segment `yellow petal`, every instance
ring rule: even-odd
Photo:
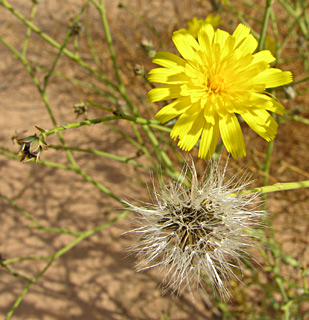
[[[250,97],[250,101],[252,101],[252,105],[257,108],[260,109],[264,109],[284,116],[285,110],[282,104],[273,96],[268,93],[263,94],[261,93],[252,93]]]
[[[258,45],[258,44],[257,40],[253,37],[254,36],[250,34],[239,44],[238,49],[239,50],[242,52],[242,55],[251,54],[255,51]]]
[[[192,104],[188,110],[180,116],[173,128],[171,132],[171,136],[174,140],[178,137],[181,139],[190,131],[193,126],[193,125],[201,111],[200,108],[199,102]]]
[[[205,121],[202,112],[202,110],[196,117],[191,128],[179,141],[178,146],[182,149],[186,151],[190,151],[195,145],[200,137],[204,126]]]
[[[259,62],[254,64],[250,64],[246,69],[240,68],[236,69],[234,75],[235,81],[236,81],[238,85],[242,83],[246,83],[252,79],[254,84],[260,83],[258,84],[264,84],[264,82],[256,82],[255,79],[268,68],[268,63],[261,61]],[[248,56],[249,61],[251,57],[253,56]],[[237,90],[239,88],[234,88]]]
[[[164,107],[156,114],[155,118],[162,123],[168,122],[169,121],[174,118],[183,113],[189,108],[191,107],[191,100],[189,96],[187,97],[182,97],[176,100]]]
[[[265,62],[270,63],[276,60],[274,56],[273,56],[269,50],[263,50],[258,52],[253,55],[253,63],[256,63],[261,61]]]
[[[172,38],[172,39],[177,49],[184,59],[189,60],[193,60],[195,56],[195,52],[199,49],[199,45],[192,35],[190,34],[176,33],[175,35],[175,32]]]
[[[223,48],[225,44],[225,43],[229,36],[230,36],[228,32],[218,29],[217,29],[214,36],[214,44],[219,44],[221,48]]]
[[[252,81],[256,84],[265,84],[266,88],[270,88],[279,86],[292,82],[293,78],[291,72],[287,71],[283,71],[279,69],[274,68],[270,68],[257,75]]]
[[[214,126],[217,120],[217,102],[215,98],[211,95],[209,95],[206,100],[201,100],[203,101],[202,108],[204,108],[204,117],[207,123],[209,123]]]
[[[167,52],[157,52],[152,60],[153,64],[154,63],[167,68],[180,68],[185,66],[186,61],[182,58],[174,54]]]
[[[180,95],[180,86],[176,85],[162,85],[153,89],[148,92],[149,101],[152,102],[160,101],[163,100],[174,99],[179,97]]]
[[[187,82],[191,81],[190,80],[185,74],[185,73],[180,71],[176,69],[159,68],[155,68],[155,69],[150,70],[149,74],[148,79],[151,82],[170,84],[181,84]]]
[[[222,139],[227,151],[231,153],[233,158],[240,158],[246,156],[246,151],[245,147],[244,138],[238,120],[234,114],[227,114],[223,117],[219,117],[219,126],[220,132]]]
[[[235,44],[235,38],[229,36],[226,40],[224,45],[221,48],[221,58],[225,60],[224,63],[227,65],[232,62],[231,55],[233,51]],[[221,64],[223,64],[223,62],[222,60]]]
[[[209,52],[210,52],[214,35],[214,28],[209,24],[203,24],[198,33],[198,41],[200,45],[201,50],[206,53]]]
[[[253,130],[263,138],[267,141],[273,140],[277,133],[278,124],[276,122],[273,118],[267,111],[259,109],[255,109],[249,111],[249,110],[245,113],[241,115],[242,117],[245,121],[251,128]]]
[[[216,148],[219,136],[219,126],[217,121],[214,125],[210,123],[205,122],[200,143],[198,157],[203,158],[209,159],[212,155],[214,152]]]
[[[250,33],[250,29],[246,26],[242,24],[239,24],[235,30],[233,34],[233,38],[234,36],[236,40],[235,46],[237,47]]]
[[[185,75],[189,78],[197,78],[198,75],[201,75],[200,71],[197,70],[194,65],[187,63],[184,69],[185,71]]]

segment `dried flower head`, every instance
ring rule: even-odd
[[[39,158],[40,154],[43,149],[44,145],[48,145],[46,143],[44,133],[39,136],[36,134],[32,135],[25,138],[15,138],[20,147],[18,154],[21,154],[21,160],[19,161],[28,161],[34,158],[36,162],[40,159]]]
[[[159,267],[159,271],[165,271],[164,283],[179,294],[185,289],[191,290],[192,286],[204,288],[205,282],[223,298],[228,297],[228,279],[237,278],[234,272],[236,268],[240,268],[242,259],[246,256],[245,249],[253,244],[252,238],[256,237],[254,230],[260,223],[259,216],[263,213],[251,207],[258,194],[239,194],[249,183],[246,176],[239,177],[235,176],[224,183],[226,168],[221,172],[216,163],[213,161],[207,172],[199,182],[194,164],[190,167],[192,178],[190,188],[183,186],[184,179],[166,184],[162,183],[159,191],[154,190],[155,203],[144,207],[136,206],[128,203],[129,209],[139,214],[138,222],[140,226],[131,232],[139,235],[140,241],[132,250],[136,252],[139,258],[137,266],[137,272],[154,267]]]

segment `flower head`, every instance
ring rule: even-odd
[[[172,99],[176,99],[157,113],[156,117],[160,122],[164,123],[178,116],[179,117],[170,135],[174,139],[179,138],[178,146],[185,151],[190,151],[200,138],[199,157],[208,158],[212,155],[216,147],[220,132],[223,143],[235,159],[246,155],[244,139],[236,114],[240,115],[249,126],[258,134],[267,141],[273,140],[277,132],[277,124],[268,111],[283,114],[285,109],[275,98],[264,90],[292,82],[292,73],[275,68],[270,68],[269,64],[275,60],[270,51],[264,50],[254,54],[258,44],[256,40],[250,33],[250,29],[240,23],[232,35],[220,29],[215,30],[210,24],[203,24],[198,32],[197,40],[189,33],[178,32],[174,33],[173,40],[182,57],[168,52],[160,52],[155,55],[153,62],[164,67],[152,69],[149,73],[149,81],[164,84],[149,91],[149,98],[151,102]]]
[[[164,282],[180,294],[186,288],[191,290],[191,286],[202,287],[205,281],[223,297],[227,297],[228,293],[226,281],[231,278],[237,278],[233,272],[233,268],[239,268],[245,249],[253,243],[254,227],[258,225],[261,212],[251,208],[257,194],[239,194],[248,184],[247,178],[239,179],[237,183],[235,176],[226,182],[224,177],[226,168],[222,173],[214,161],[208,173],[199,182],[194,165],[190,169],[192,177],[190,189],[182,184],[183,180],[162,185],[159,191],[154,190],[155,203],[146,207],[141,207],[128,204],[129,208],[139,214],[138,224],[141,226],[131,232],[139,234],[140,242],[133,249],[139,255],[138,271],[158,266],[160,271],[166,270]]]
[[[215,28],[219,26],[222,22],[220,18],[220,16],[215,16],[211,14],[210,14],[205,18],[207,19],[198,19],[195,17],[187,22],[188,26],[188,28],[186,29],[181,29],[176,32],[190,33],[194,38],[197,38],[197,35],[199,30],[203,25],[208,23],[212,25]]]
[[[21,154],[21,160],[19,161],[28,161],[35,157],[35,159],[36,163],[39,158],[40,154],[43,149],[44,145],[46,145],[44,134],[42,134],[39,136],[36,134],[32,135],[25,138],[15,138],[18,144],[20,145],[19,154]]]

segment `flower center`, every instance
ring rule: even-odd
[[[215,93],[220,92],[224,90],[225,83],[225,79],[220,75],[212,75],[208,80],[208,85],[209,91],[211,91]]]
[[[179,248],[183,253],[187,250],[200,250],[204,249],[208,252],[212,252],[219,246],[222,239],[222,230],[226,230],[227,227],[222,219],[223,213],[214,208],[213,202],[209,199],[205,199],[198,208],[192,207],[189,202],[188,206],[171,205],[166,209],[170,210],[168,214],[157,222],[162,225],[162,230],[167,230],[171,232],[168,238],[169,245]]]

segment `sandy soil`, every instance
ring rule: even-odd
[[[13,316],[14,320],[106,319],[110,320],[129,319],[135,320],[160,319],[163,312],[172,316],[173,320],[198,319],[216,319],[216,312],[205,297],[194,295],[194,301],[188,293],[176,299],[167,294],[163,296],[159,285],[162,278],[154,269],[140,274],[134,272],[135,257],[124,251],[135,240],[121,235],[132,227],[130,219],[125,219],[94,235],[57,260],[44,277],[34,284]],[[42,225],[69,229],[73,231],[88,230],[105,222],[118,213],[119,204],[112,201],[93,186],[71,172],[27,163],[21,163],[0,157],[1,192],[32,214]],[[12,148],[11,135],[26,130],[28,134],[33,134],[35,125],[45,128],[51,128],[52,124],[36,89],[21,63],[13,57],[5,47],[0,45],[0,73],[2,77],[0,85],[0,144]],[[271,195],[268,204],[273,217],[276,234],[286,252],[308,267],[309,261],[308,237],[309,231],[308,190],[283,192]],[[74,238],[68,235],[59,235],[28,228],[29,222],[16,209],[1,200],[0,251],[4,259],[27,256],[41,256],[54,253]],[[132,90],[132,99],[138,101],[134,94],[146,96],[147,90],[140,79],[135,78],[131,68],[137,63],[144,64],[147,71],[151,66],[140,46],[142,39],[153,39],[152,33],[126,11],[117,8],[117,1],[109,0],[106,5],[123,78]],[[287,122],[281,125],[275,144],[270,183],[306,180],[309,174],[308,147],[309,136],[308,127],[299,123]],[[78,163],[84,170],[113,191],[119,198],[149,200],[145,184],[149,179],[149,172],[103,158],[74,152]],[[185,27],[184,21],[194,16],[203,17],[212,8],[208,2],[192,1],[150,1],[137,0],[123,2],[154,25],[168,47],[174,50],[170,38],[172,31],[179,27]],[[64,136],[68,145],[86,148],[94,148],[124,156],[134,155],[132,148],[104,125],[95,125],[65,132]],[[35,23],[45,32],[59,41],[63,38],[70,20],[77,12],[81,2],[71,0],[47,1],[40,3]],[[89,92],[54,76],[47,91],[58,124],[76,121],[71,106],[89,97]],[[267,145],[251,131],[244,127],[249,155],[247,159],[230,162],[235,170],[244,165],[255,174],[256,184],[262,183],[262,175],[256,171],[257,166],[255,160],[262,161]],[[12,276],[5,269],[0,269],[0,315],[2,319],[25,286],[25,282]],[[26,28],[7,11],[0,6],[0,35],[21,50]],[[46,44],[37,35],[33,34],[29,46],[29,60],[38,62],[40,66],[49,66],[55,55],[55,50]],[[93,9],[91,22],[95,44],[104,63],[109,61],[98,15]],[[11,266],[28,277],[34,276],[45,264],[41,261],[22,261]],[[56,70],[86,80],[89,76],[71,63],[67,58],[62,58]],[[303,96],[291,101],[280,97],[288,111],[308,105],[309,96]],[[11,4],[28,18],[30,13],[30,1],[12,0]],[[296,80],[305,76],[297,59],[283,66],[287,70],[293,70]],[[67,162],[60,151],[50,150],[42,155],[43,160]],[[261,19],[263,12],[249,7],[243,7],[244,11]],[[88,119],[103,114],[100,110],[89,110]],[[55,134],[48,140],[48,144],[58,144]],[[83,34],[80,41],[82,50],[87,50]],[[287,51],[292,56],[296,54],[295,48],[288,46]],[[100,103],[104,101],[102,97],[91,95],[92,99]],[[230,24],[234,25],[236,20],[229,17]],[[107,64],[103,68],[107,70],[112,67]],[[290,275],[291,280],[300,275]],[[278,6],[278,15],[283,14]],[[283,34],[287,29],[282,25]],[[96,85],[103,87],[97,80]]]

